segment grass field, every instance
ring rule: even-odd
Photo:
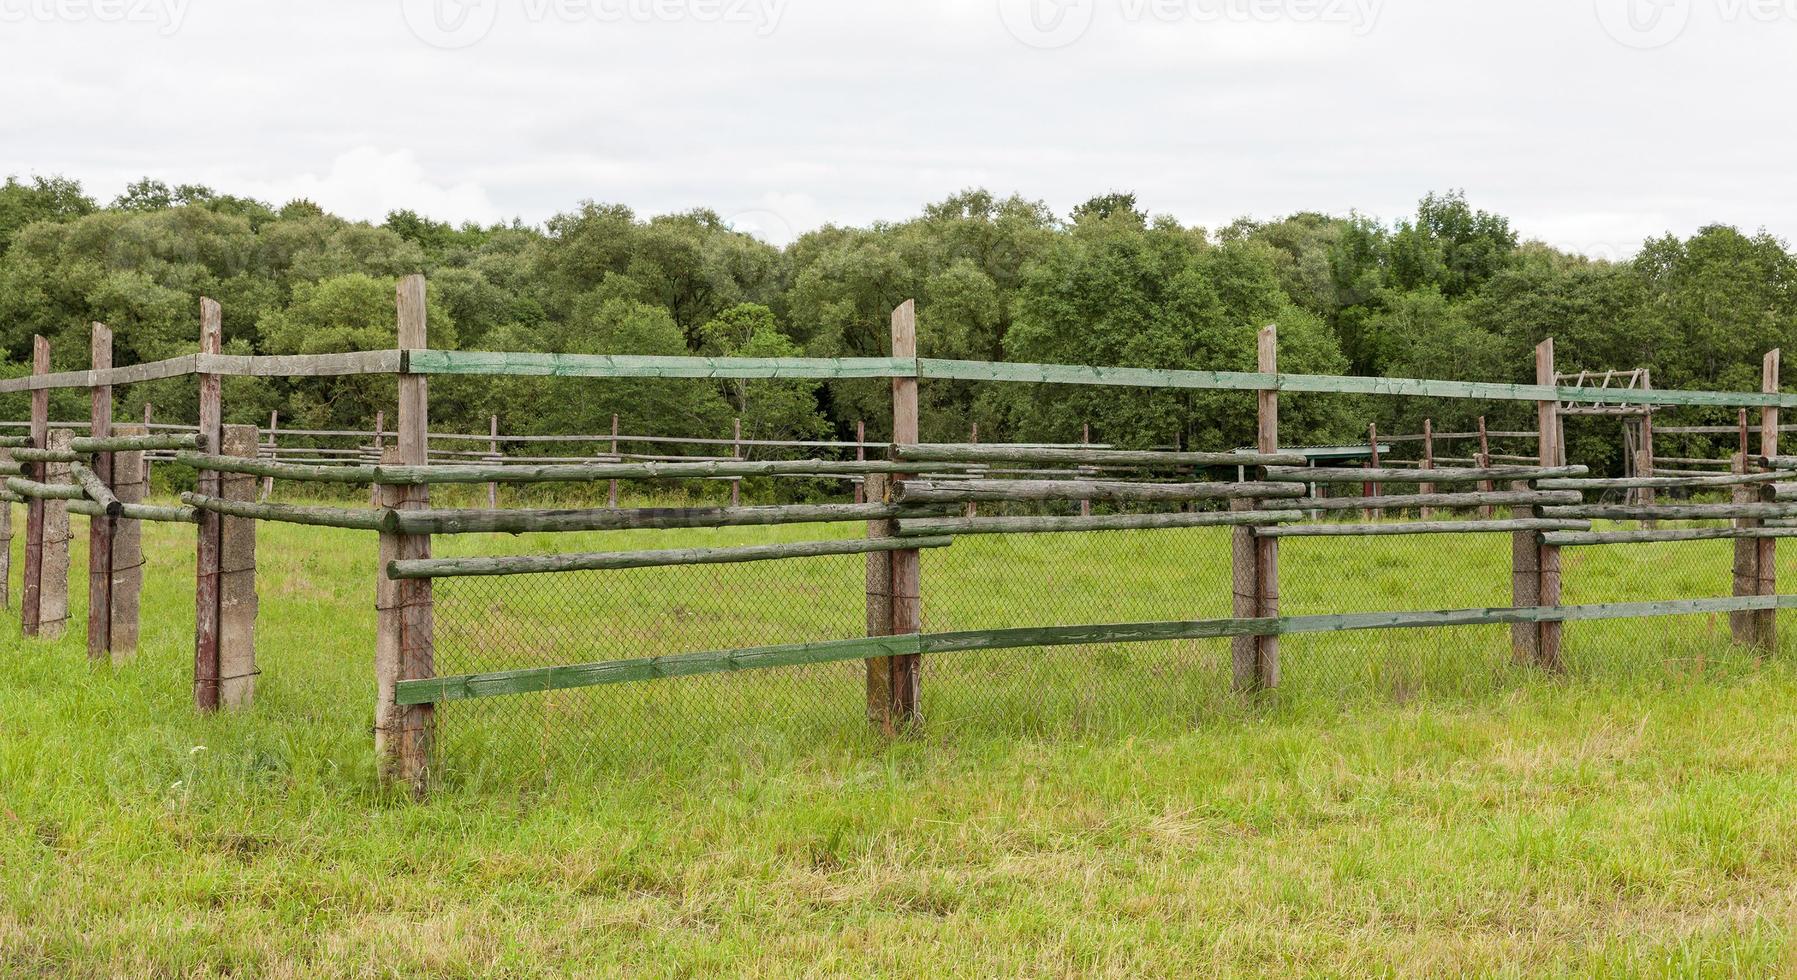
[[[200,720],[191,712],[192,530],[153,529],[142,657],[126,669],[88,668],[80,624],[55,644],[0,640],[0,975],[25,975],[1204,975],[1241,973],[1583,975],[1789,974],[1797,896],[1797,680],[1788,652],[1763,664],[1727,643],[1727,625],[1705,617],[1569,626],[1566,679],[1512,670],[1501,628],[1287,638],[1285,689],[1255,705],[1227,695],[1221,643],[1005,653],[927,665],[925,734],[886,746],[859,725],[858,664],[472,703],[443,711],[442,789],[421,806],[376,791],[371,757],[373,540],[364,535],[270,526],[261,531],[258,704],[249,713]],[[828,559],[748,569],[578,575],[530,589],[439,583],[440,665],[444,672],[847,635],[861,626],[859,564]],[[931,629],[1219,615],[1227,605],[1224,539],[1199,533],[966,542],[925,559],[926,618]],[[1289,543],[1283,570],[1285,607],[1293,613],[1502,604],[1509,546],[1500,538]],[[1726,544],[1568,552],[1567,602],[1726,595]],[[644,536],[442,542],[440,554],[646,545]],[[656,546],[768,538],[746,529],[655,537]],[[81,610],[85,559],[77,548],[74,606]]]

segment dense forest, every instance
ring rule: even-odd
[[[449,224],[403,210],[378,225],[341,219],[302,199],[279,205],[145,179],[105,206],[65,178],[9,178],[0,193],[0,370],[23,374],[33,333],[52,339],[56,369],[85,368],[89,320],[112,326],[120,365],[193,351],[200,295],[221,301],[228,353],[318,353],[394,346],[394,281],[406,273],[429,275],[432,346],[465,349],[650,354],[869,356],[885,354],[890,309],[908,297],[918,300],[921,353],[932,357],[1252,371],[1257,327],[1278,323],[1283,371],[1532,382],[1532,346],[1554,335],[1562,368],[1653,368],[1655,386],[1757,390],[1760,353],[1797,340],[1797,265],[1780,240],[1723,226],[1646,241],[1631,262],[1596,261],[1520,240],[1505,217],[1473,208],[1461,193],[1430,194],[1403,220],[1306,213],[1203,230],[1143,211],[1130,193],[1100,195],[1061,217],[1037,201],[969,189],[900,222],[813,230],[782,249],[733,230],[707,209],[642,219],[625,206],[585,203],[538,226]],[[617,412],[631,431],[678,436],[722,436],[740,416],[747,438],[846,436],[864,419],[871,438],[885,433],[884,383],[441,380],[433,385],[433,428],[483,432],[492,413],[509,433],[604,432]],[[1253,410],[1241,393],[1109,391],[937,382],[924,385],[925,439],[962,440],[975,422],[985,439],[1073,440],[1088,423],[1096,439],[1117,444],[1227,448],[1252,442]],[[1386,431],[1416,431],[1425,415],[1454,428],[1488,412],[1494,425],[1526,424],[1528,406],[1297,395],[1281,404],[1288,443],[1354,440],[1374,420]],[[275,409],[293,427],[365,427],[394,389],[382,379],[300,380],[232,379],[226,388],[230,419],[254,423]],[[124,392],[121,415],[153,398],[161,417],[192,415],[192,384],[169,380]],[[1573,434],[1575,454],[1599,464],[1617,456],[1615,423],[1586,421]],[[85,418],[83,395],[61,392],[54,410],[64,418]],[[1677,421],[1722,420],[1686,411]],[[24,404],[0,404],[15,419]]]

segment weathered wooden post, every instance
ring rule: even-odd
[[[865,460],[865,420],[858,420],[856,426],[856,458],[857,462]],[[870,499],[869,486],[864,478],[857,478],[854,488],[853,502],[861,505]]]
[[[146,401],[143,408],[142,421],[144,428],[144,435],[152,433],[153,406],[150,402]],[[144,481],[147,487],[149,482],[150,470],[150,460],[146,457],[143,461],[144,471]]]
[[[1546,545],[1539,534],[1530,533],[1538,552],[1536,563],[1538,572],[1537,601],[1541,607],[1555,607],[1561,603],[1561,560],[1559,547]],[[1539,456],[1542,466],[1559,466],[1565,461],[1561,432],[1560,403],[1556,397],[1538,403]],[[1559,621],[1538,623],[1536,653],[1538,666],[1557,672],[1563,667],[1561,656],[1562,625]],[[1553,338],[1548,338],[1537,347],[1537,384],[1550,387],[1557,384]]]
[[[9,495],[8,499],[0,500],[0,608],[11,609],[10,573],[11,569],[11,552],[14,535],[12,499]],[[10,449],[0,448],[0,465],[10,470],[15,461]]]
[[[1089,447],[1091,439],[1090,436],[1090,423],[1082,423],[1082,447]],[[1080,502],[1080,513],[1082,517],[1087,517],[1091,516],[1091,499],[1082,499]]]
[[[1240,527],[1232,531],[1233,608],[1236,619],[1277,618],[1279,614],[1278,563],[1278,540],[1256,536],[1252,528]],[[1241,692],[1253,692],[1275,688],[1279,681],[1279,651],[1277,635],[1234,637],[1232,643],[1234,688]],[[1257,391],[1257,449],[1261,454],[1278,452],[1278,412],[1277,389]],[[1268,325],[1258,335],[1258,369],[1262,374],[1277,375],[1277,327]],[[1257,510],[1258,500],[1232,500],[1232,510]]]
[[[892,627],[889,635],[909,635],[921,632],[920,551],[911,549],[891,552],[891,581]],[[908,654],[890,657],[889,719],[894,730],[920,722],[920,655]],[[894,446],[916,444],[919,440],[919,397],[917,376],[913,374],[892,379],[893,441]],[[893,312],[891,320],[892,357],[915,360],[917,354],[915,300],[907,300]],[[894,476],[895,480],[907,479],[909,474]]]
[[[618,414],[613,414],[611,424],[611,436],[610,451],[614,460],[621,461],[621,457],[619,452],[620,446],[618,438],[620,431],[620,422]],[[614,479],[609,482],[608,495],[608,507],[617,508],[620,500],[619,487],[619,481]]]
[[[219,700],[222,707],[238,709],[251,705],[258,670],[255,646],[255,627],[258,608],[256,585],[256,520],[248,518],[221,515],[219,538],[218,604]],[[258,433],[253,425],[226,425],[222,430],[221,454],[254,459],[258,453]],[[226,473],[219,478],[219,495],[224,500],[249,503],[255,502],[258,480],[253,475]]]
[[[866,556],[866,608],[867,636],[891,636],[893,625],[892,590],[893,579],[891,552],[869,552]],[[893,666],[890,657],[868,658],[865,662],[866,688],[866,709],[868,721],[888,737],[897,733],[892,707]],[[883,504],[888,498],[888,476],[884,474],[866,474],[865,479],[866,501]],[[876,539],[892,537],[896,532],[895,522],[890,520],[868,521],[868,537]]]
[[[1757,538],[1757,595],[1769,597],[1777,595],[1777,538]],[[1779,455],[1779,433],[1780,411],[1774,404],[1761,408],[1761,456],[1771,457]],[[1777,611],[1773,609],[1756,611],[1755,641],[1765,653],[1776,652],[1777,643]],[[1781,349],[1774,349],[1766,354],[1763,361],[1762,392],[1774,395],[1780,392]],[[1776,501],[1775,489],[1769,484],[1761,484],[1758,497],[1761,502],[1771,503]]]
[[[497,414],[492,414],[490,418],[489,462],[494,465],[499,465],[502,461],[499,456],[499,420]],[[487,484],[489,509],[497,509],[498,503],[498,484],[496,480]]]
[[[1640,421],[1639,443],[1635,465],[1636,475],[1640,477],[1652,477],[1654,473],[1654,411],[1652,406],[1646,406]],[[1636,503],[1641,506],[1654,506],[1656,490],[1645,487],[1637,490]],[[1641,385],[1644,390],[1652,390],[1651,371],[1644,369],[1641,373]],[[1650,529],[1658,526],[1658,521],[1646,521],[1643,526]]]
[[[384,410],[377,410],[375,418],[374,438],[372,448],[374,461],[378,463],[386,459],[385,452]],[[385,505],[382,488],[378,485],[374,485],[370,487],[371,501],[371,507],[379,508]]]
[[[430,758],[434,736],[434,706],[430,704],[403,706],[394,703],[398,681],[427,679],[435,675],[432,618],[432,583],[430,579],[392,580],[385,571],[390,560],[423,559],[431,555],[430,535],[382,534],[377,589],[377,696],[375,738],[382,779],[386,784],[406,787],[414,797],[422,797],[428,789]],[[410,466],[428,466],[428,386],[426,376],[402,371],[398,378],[398,442],[385,459]],[[397,292],[398,345],[403,351],[427,348],[426,285],[423,275],[413,275],[401,280]],[[383,485],[380,490],[388,506],[398,509],[425,509],[430,494],[426,485]]]
[[[27,509],[26,541],[21,604],[22,633],[26,636],[39,636],[42,617],[42,595],[45,501],[39,498],[29,498],[26,503]],[[48,449],[48,388],[32,389],[30,400],[30,441],[32,448]],[[32,375],[37,376],[49,374],[50,348],[48,339],[34,335]],[[41,461],[27,465],[31,478],[40,482],[45,480],[46,465]]]
[[[139,639],[140,598],[144,564],[140,521],[121,517],[114,519],[111,571],[111,617],[108,629],[108,648],[114,665],[123,665],[136,655]],[[148,463],[144,450],[112,453],[112,488],[115,497],[125,504],[141,504],[148,496]],[[119,436],[149,435],[148,426],[117,426],[114,431]]]
[[[42,532],[43,536],[39,635],[47,639],[58,639],[66,633],[69,616],[70,522],[67,500],[55,499],[45,501]],[[45,465],[45,483],[68,484],[73,482],[69,462],[52,462]],[[73,433],[67,429],[55,429],[48,434],[48,449],[64,453],[70,450]]]
[[[1475,465],[1481,468],[1491,468],[1491,459],[1489,435],[1485,416],[1480,416],[1478,420],[1478,433],[1479,449],[1478,458]],[[1481,506],[1481,518],[1489,520],[1494,516],[1494,508],[1489,503]],[[1495,489],[1493,481],[1487,480],[1480,482],[1479,487],[1482,492],[1491,492]]]
[[[278,459],[277,446],[278,411],[271,411],[267,436],[268,455],[270,459]],[[272,496],[274,485],[274,478],[271,476],[263,478],[261,492],[261,499],[266,501]]]
[[[739,416],[733,420],[732,450],[731,457],[734,461],[742,459],[741,432],[741,420]],[[730,506],[734,508],[740,506],[741,477],[735,477],[730,480]]]
[[[970,426],[969,445],[977,445],[979,442],[979,430],[978,423],[974,422]],[[974,518],[978,516],[978,504],[974,502],[968,502],[965,507],[965,516],[969,518]]]
[[[89,518],[88,653],[90,661],[110,660],[113,595],[112,591],[115,533],[115,521],[111,516],[97,515]],[[113,393],[111,384],[98,384],[91,387],[90,437],[98,439],[112,435]],[[90,363],[93,371],[106,371],[112,367],[112,332],[104,325],[96,322],[91,325]],[[114,482],[114,464],[112,452],[98,452],[91,459],[92,472],[109,488]]]
[[[1368,442],[1370,453],[1369,460],[1363,464],[1363,468],[1372,469],[1378,467],[1378,447],[1376,423],[1370,423],[1368,429]],[[1362,498],[1367,499],[1375,496],[1375,484],[1369,480],[1362,483]],[[1372,521],[1375,517],[1375,511],[1370,507],[1362,507],[1362,520]]]
[[[1423,444],[1423,457],[1420,468],[1425,477],[1429,471],[1435,469],[1435,457],[1432,419],[1425,419],[1424,423]],[[1420,483],[1419,492],[1426,495],[1436,493],[1436,486],[1432,483]],[[1432,508],[1422,507],[1419,514],[1423,520],[1429,520],[1433,513]]]
[[[218,710],[221,668],[219,649],[219,622],[220,514],[202,509],[199,513],[196,552],[196,597],[194,695],[196,709],[204,713]],[[222,440],[222,377],[202,370],[199,374],[198,443],[200,453],[219,454]],[[202,357],[222,353],[222,308],[213,299],[201,298],[200,353]],[[209,497],[219,497],[220,475],[216,470],[202,469],[197,473],[197,493]]]

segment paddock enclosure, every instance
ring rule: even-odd
[[[823,731],[868,725],[886,737],[979,724],[1024,732],[1060,726],[1127,731],[1182,724],[1291,694],[1408,696],[1424,690],[1479,691],[1514,675],[1687,668],[1732,649],[1756,656],[1778,651],[1778,613],[1797,604],[1778,590],[1778,540],[1797,534],[1797,458],[1781,455],[1779,353],[1766,355],[1761,392],[1655,390],[1642,369],[1560,372],[1551,339],[1537,348],[1534,385],[1281,374],[1276,331],[1260,331],[1256,372],[949,361],[918,357],[914,305],[893,312],[890,357],[749,359],[443,351],[429,347],[422,276],[398,286],[396,350],[274,357],[222,355],[220,306],[203,301],[196,354],[115,368],[107,328],[94,324],[90,370],[51,374],[47,341],[36,339],[33,375],[0,383],[32,397],[24,435],[0,437],[6,499],[0,555],[10,555],[12,502],[26,504],[19,616],[25,636],[54,636],[85,622],[89,657],[130,671],[139,642],[146,522],[194,526],[193,699],[198,712],[251,710],[258,678],[257,527],[268,522],[325,528],[377,554],[372,732],[383,781],[421,796],[435,778],[506,750],[554,767],[558,758],[779,720]],[[728,457],[618,452],[623,432],[566,435],[610,451],[574,457],[527,455],[535,444],[491,433],[433,434],[428,418],[431,377],[537,377],[600,386],[613,379],[866,379],[890,386],[891,440],[758,444],[737,432],[704,446]],[[1255,421],[1255,446],[1123,450],[1073,431],[1059,444],[921,443],[919,387],[938,381],[1177,392],[1226,391]],[[1293,447],[1280,442],[1280,402],[1315,397],[1450,399],[1528,407],[1534,430],[1379,434],[1353,446]],[[392,376],[397,411],[364,435],[226,425],[225,378]],[[115,387],[190,376],[198,388],[198,424],[114,423]],[[1601,477],[1567,456],[1566,419],[1584,415],[1621,423],[1626,475]],[[1659,438],[1726,436],[1727,457],[1655,455],[1655,416],[1699,412],[1705,425],[1659,426]],[[743,504],[742,480],[806,480],[826,489],[824,503]],[[69,610],[70,513],[87,516],[87,612]],[[174,462],[198,475],[178,501],[149,502],[149,468]],[[728,491],[717,506],[667,506],[654,487],[696,485]],[[575,506],[499,506],[512,487],[563,487]],[[91,392],[89,419],[51,420],[49,392],[62,387]]]

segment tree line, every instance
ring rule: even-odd
[[[1521,240],[1505,217],[1472,207],[1461,192],[1431,194],[1401,220],[1305,213],[1205,230],[1145,211],[1130,193],[1101,194],[1062,217],[1039,201],[968,189],[901,221],[815,229],[781,249],[733,229],[710,209],[643,218],[624,206],[586,202],[541,224],[458,225],[399,210],[379,224],[341,219],[302,199],[277,206],[200,187],[144,179],[104,206],[69,179],[9,178],[0,190],[0,372],[25,374],[34,333],[51,338],[55,370],[85,368],[89,321],[112,326],[118,364],[193,352],[200,295],[222,302],[227,353],[322,353],[394,346],[394,282],[416,271],[429,276],[431,345],[442,348],[657,355],[884,356],[891,309],[909,297],[918,300],[920,352],[926,357],[1253,371],[1257,328],[1279,325],[1282,371],[1532,383],[1534,344],[1553,335],[1563,369],[1652,368],[1655,386],[1757,391],[1760,354],[1797,340],[1794,257],[1777,238],[1721,225],[1646,241],[1631,261],[1599,261]],[[884,381],[605,381],[441,378],[433,384],[433,429],[482,432],[493,414],[509,434],[603,433],[616,412],[633,433],[719,437],[740,417],[747,439],[851,438],[859,421],[876,440],[889,428]],[[923,386],[923,438],[961,442],[976,423],[984,440],[1078,441],[1083,427],[1106,444],[1217,449],[1253,443],[1252,395],[1232,392],[1137,392],[934,381]],[[1465,428],[1485,413],[1494,428],[1532,426],[1528,405],[1304,395],[1282,400],[1282,434],[1291,445],[1362,441],[1369,422],[1388,432]],[[365,428],[394,395],[387,379],[229,379],[226,392],[230,421],[264,423],[272,410],[295,428]],[[173,379],[124,391],[121,416],[152,400],[166,419],[195,414],[193,385]],[[1615,466],[1620,446],[1615,420],[1577,420],[1570,435],[1579,460]],[[58,392],[55,413],[84,419],[83,395]],[[1671,422],[1732,422],[1727,412],[1681,410]],[[21,418],[25,402],[12,398],[0,410]]]

